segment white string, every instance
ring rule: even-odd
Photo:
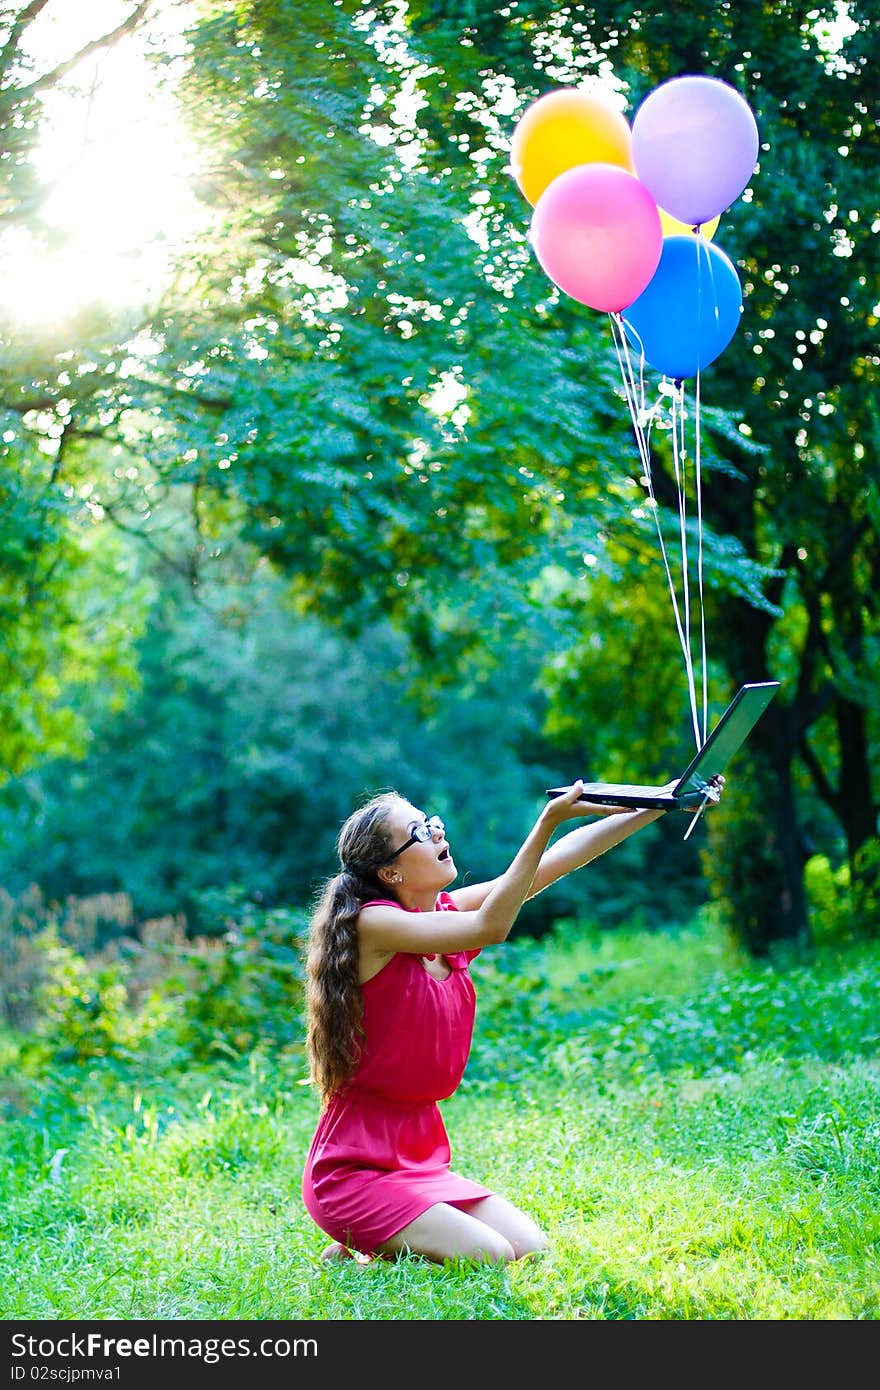
[[[682,839],[687,840],[690,836],[703,813],[706,807],[713,798],[707,793],[704,797],[697,811],[691,815],[690,823]]]
[[[703,691],[703,743],[708,735],[708,679],[703,578],[702,480],[701,474],[701,374],[699,364],[695,376],[695,481],[698,521],[698,578],[701,616],[701,656]],[[701,228],[699,228],[697,244],[698,268],[699,322],[701,317],[703,279],[701,271],[704,263],[708,274],[712,290],[712,303],[717,324],[719,309],[717,295],[714,288],[714,266]]]
[[[659,519],[659,511],[653,488],[649,443],[645,430],[646,423],[649,428],[656,406],[649,413],[644,405],[644,353],[640,353],[640,368],[641,392],[637,393],[627,336],[620,314],[611,312],[612,335],[627,402],[631,416],[659,541],[671,599],[676,628],[684,659],[697,748],[701,746],[696,710],[693,670],[688,638],[683,627],[672,573]],[[679,473],[677,459],[678,447],[674,414],[675,395],[673,395],[673,420],[674,454],[676,458],[676,481]]]
[[[644,382],[644,355],[641,359],[640,390],[637,394],[625,330],[620,315],[612,312],[609,316],[612,324],[612,336],[624,386],[624,391],[631,416],[644,473],[648,481],[650,490],[650,457],[643,425],[647,422],[648,413],[645,407]]]
[[[643,422],[647,420],[648,413],[645,409],[643,391],[641,407],[638,401],[625,332],[619,314],[611,314],[614,342],[623,381],[625,395],[630,411],[644,475],[648,490],[671,596],[676,625],[682,645],[684,640],[674,583],[659,522],[658,508],[653,489],[649,448]],[[645,360],[642,354],[642,371]]]
[[[701,665],[703,702],[702,707],[702,738],[698,746],[704,744],[708,735],[708,693],[707,652],[704,595],[703,560],[702,489],[701,480],[701,435],[700,412],[701,401],[700,380],[700,371],[698,367],[695,380],[695,484],[698,530],[698,590],[701,631]]]
[[[697,751],[702,747],[697,709],[694,671],[691,653],[690,598],[690,579],[688,563],[687,522],[684,421],[686,416],[683,382],[676,382],[671,406],[673,453],[673,463],[678,499],[680,534],[682,587],[685,631],[686,639],[684,648],[689,697]]]

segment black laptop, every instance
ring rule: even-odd
[[[602,782],[585,783],[581,800],[598,804],[645,808],[691,810],[706,803],[708,786],[712,777],[722,773],[774,696],[780,681],[744,684],[724,712],[703,746],[690,763],[671,792],[666,787]],[[570,790],[570,786],[547,789],[547,797],[556,797]]]

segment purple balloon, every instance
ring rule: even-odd
[[[664,211],[689,226],[700,226],[725,211],[745,189],[754,171],[759,147],[758,128],[749,105],[736,89],[719,79],[702,76],[686,76],[666,81],[648,95],[637,111],[632,124],[632,154],[636,174]]]

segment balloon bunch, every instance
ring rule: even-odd
[[[699,459],[699,374],[723,352],[733,338],[742,313],[742,291],[736,267],[713,239],[722,215],[745,189],[755,169],[759,146],[758,129],[750,107],[737,90],[717,78],[691,74],[666,81],[647,95],[631,122],[606,96],[582,87],[551,91],[528,106],[512,133],[510,170],[532,209],[529,238],[540,266],[559,289],[582,305],[609,314],[623,382],[654,513],[687,673],[697,747],[706,737],[705,630],[703,626],[704,718],[700,729],[691,654],[685,481],[684,378],[696,378],[696,478],[700,605],[702,613],[702,518]],[[679,506],[683,600],[679,603],[659,522],[651,478],[649,432],[654,421],[671,429]],[[644,374],[646,363],[665,377],[656,405],[646,408]],[[668,422],[660,418],[665,404],[671,409]]]
[[[714,360],[730,341],[738,324],[742,300],[737,272],[726,254],[711,241],[721,216],[749,183],[758,154],[758,129],[748,104],[736,90],[716,77],[686,76],[669,80],[650,93],[637,110],[631,128],[626,118],[604,95],[577,88],[555,90],[534,101],[517,123],[511,139],[510,167],[520,189],[533,207],[529,237],[540,265],[559,288],[586,307],[621,315],[631,338],[651,366],[676,380],[691,376]]]

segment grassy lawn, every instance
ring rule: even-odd
[[[0,1253],[0,1311],[4,1319],[589,1320],[871,1320],[880,1314],[880,1039],[876,997],[880,948],[872,944],[761,965],[738,959],[709,923],[678,931],[596,934],[568,923],[547,943],[517,941],[486,951],[473,964],[479,999],[477,1034],[466,1080],[443,1108],[457,1169],[488,1183],[534,1215],[551,1237],[551,1253],[513,1266],[434,1265],[412,1258],[366,1266],[322,1264],[324,1239],[300,1205],[299,1175],[317,1112],[298,1038],[285,1050],[256,1050],[237,1061],[224,1055],[210,1069],[182,1067],[146,1053],[28,1072],[12,1038],[4,1046],[0,1076],[5,1115],[0,1147],[3,1199]]]

